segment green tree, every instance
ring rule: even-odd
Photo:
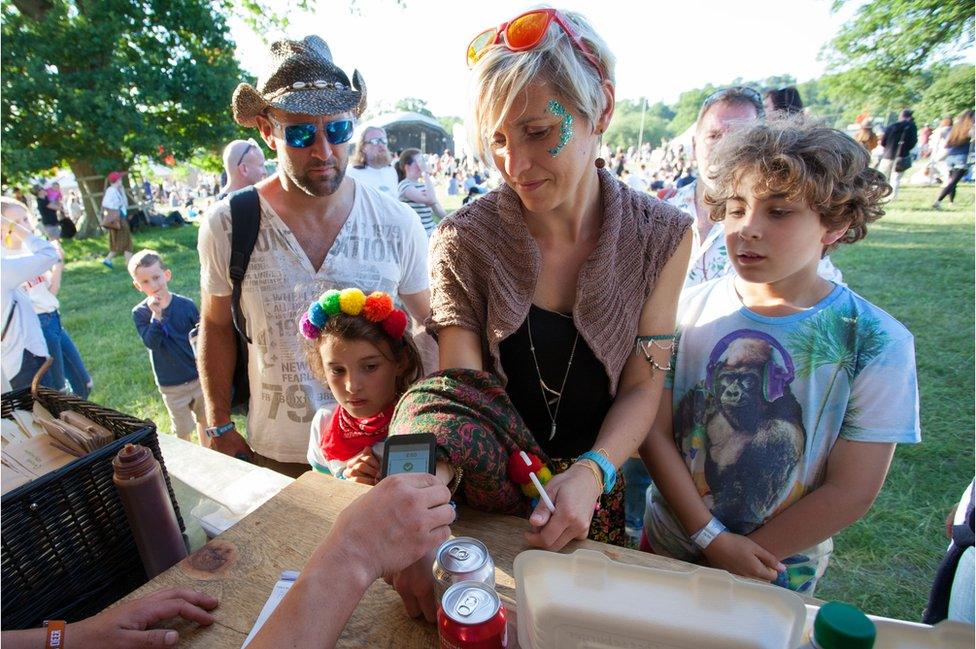
[[[976,103],[976,93],[973,88],[976,83],[976,66],[969,64],[960,64],[952,67],[944,66],[935,74],[933,82],[923,92],[917,107],[916,116],[920,121],[929,122],[948,116],[953,116],[964,110],[971,109]]]
[[[459,117],[455,116],[445,116],[443,117],[438,117],[437,120],[449,135],[453,133],[453,127],[458,124],[463,124],[463,119]]]
[[[858,7],[853,17],[825,47],[822,56],[827,61],[829,74],[824,80],[827,93],[838,104],[848,106],[847,112],[867,110],[889,112],[916,103],[931,80],[932,66],[938,63],[952,63],[974,40],[974,19],[973,6],[971,0],[869,0]],[[834,0],[833,10],[837,11],[848,4],[850,0]]]
[[[230,96],[244,76],[237,63],[224,16],[205,0],[190,0],[176,3],[165,0],[18,0],[2,5],[2,49],[0,53],[2,130],[4,145],[2,172],[5,183],[56,166],[69,166],[80,183],[90,229],[97,223],[103,175],[111,169],[127,168],[140,153],[160,160],[171,155],[184,160],[204,150],[216,151],[238,131],[230,112]]]
[[[683,133],[687,128],[696,122],[699,109],[701,105],[707,97],[718,89],[716,86],[709,84],[703,88],[686,91],[680,95],[677,103],[674,108],[674,116],[671,121],[669,126],[672,133],[676,135]]]
[[[755,84],[749,84],[761,92],[772,89],[778,89],[797,85],[796,79],[793,75],[787,74],[770,76]]]
[[[430,117],[434,117],[433,113],[428,109],[426,100],[411,97],[407,97],[397,101],[395,105],[395,110],[400,111],[415,112]]]
[[[644,116],[643,134],[641,131],[641,118],[643,99],[638,100],[619,100],[616,104],[613,118],[609,127],[604,135],[604,142],[613,148],[635,146],[641,141],[657,145],[662,137],[667,137],[671,135],[668,122],[673,113],[667,106],[661,103],[647,106]]]

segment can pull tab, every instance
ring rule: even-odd
[[[478,607],[480,603],[479,598],[473,595],[468,595],[458,603],[455,609],[455,612],[464,617],[470,616]]]
[[[448,554],[454,558],[460,561],[466,561],[470,555],[468,551],[463,548],[454,546],[449,549]]]

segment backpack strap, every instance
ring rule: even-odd
[[[246,320],[241,310],[240,302],[242,291],[242,284],[247,271],[250,258],[258,237],[260,222],[260,204],[257,191],[254,186],[234,192],[230,196],[231,220],[232,224],[231,243],[231,252],[229,264],[229,273],[232,284],[232,297],[231,308],[233,323],[236,330],[248,343],[252,342],[246,332]]]
[[[14,300],[12,300],[12,305],[3,325],[2,334],[0,334],[0,340],[5,339],[17,306],[17,302]]]

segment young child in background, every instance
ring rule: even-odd
[[[132,316],[137,330],[149,352],[155,380],[170,417],[172,431],[181,439],[190,441],[195,427],[202,444],[204,438],[205,404],[194,355],[189,342],[189,334],[199,321],[199,312],[193,300],[168,291],[168,283],[173,276],[159,254],[152,250],[141,250],[132,256],[127,266],[136,289],[146,294],[146,298],[132,309]]]
[[[46,195],[48,202],[48,208],[54,211],[62,211],[63,209],[62,200],[63,196],[58,182],[55,182],[45,190]]]
[[[326,291],[301,318],[300,331],[307,341],[306,356],[313,373],[328,385],[338,404],[334,411],[323,408],[317,412],[312,422],[308,459],[313,467],[336,477],[374,485],[380,477],[381,444],[386,439],[390,420],[400,395],[423,374],[420,355],[410,335],[405,335],[408,319],[405,312],[394,308],[390,295],[377,291],[367,296],[357,288]]]
[[[795,119],[765,122],[726,136],[714,156],[716,188],[706,196],[715,220],[724,220],[727,248],[736,272],[683,292],[679,305],[677,346],[663,398],[669,407],[662,407],[641,452],[655,484],[648,490],[642,549],[768,581],[810,595],[825,570],[833,547],[831,537],[864,516],[883,485],[896,443],[920,442],[918,395],[913,337],[902,324],[846,287],[821,279],[816,272],[821,256],[840,243],[853,243],[867,236],[867,225],[882,216],[881,200],[891,192],[882,174],[869,167],[869,153],[842,132]]]

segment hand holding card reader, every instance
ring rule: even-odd
[[[381,478],[400,473],[424,473],[435,474],[436,460],[436,436],[430,433],[418,433],[416,434],[395,435],[387,438],[384,443]]]

